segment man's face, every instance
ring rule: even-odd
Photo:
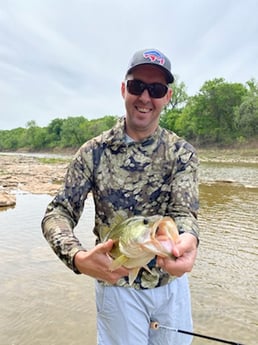
[[[154,132],[158,126],[160,114],[163,108],[169,101],[172,95],[172,91],[170,87],[164,97],[160,98],[153,98],[149,95],[149,91],[146,89],[139,95],[134,95],[129,93],[126,86],[126,82],[123,82],[121,86],[121,92],[125,102],[126,114],[126,133],[136,141],[146,138]],[[152,83],[159,83],[167,85],[165,76],[162,70],[155,66],[148,65],[136,66],[130,75],[128,75],[127,80],[137,79],[149,84]]]

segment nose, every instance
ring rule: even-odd
[[[148,90],[146,88],[139,97],[139,98],[141,101],[146,103],[146,102],[150,101],[151,98]]]

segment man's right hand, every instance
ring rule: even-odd
[[[113,271],[110,271],[110,264],[112,260],[108,254],[111,250],[113,246],[113,242],[111,239],[106,242],[98,244],[98,245],[89,251],[80,251],[76,253],[74,259],[74,263],[77,269],[82,273],[92,277],[99,280],[105,281],[111,284],[115,284],[121,277],[128,276],[128,271],[125,267],[121,267]]]

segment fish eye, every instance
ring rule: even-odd
[[[143,223],[143,224],[147,225],[149,223],[148,219],[144,218]]]

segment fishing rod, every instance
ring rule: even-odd
[[[213,337],[201,334],[183,330],[170,327],[159,324],[159,322],[153,321],[151,322],[150,323],[150,328],[156,330],[160,328],[167,329],[176,332],[185,334],[202,338],[206,339],[223,343],[227,344],[236,345],[245,345],[233,341],[229,341],[224,339]]]

